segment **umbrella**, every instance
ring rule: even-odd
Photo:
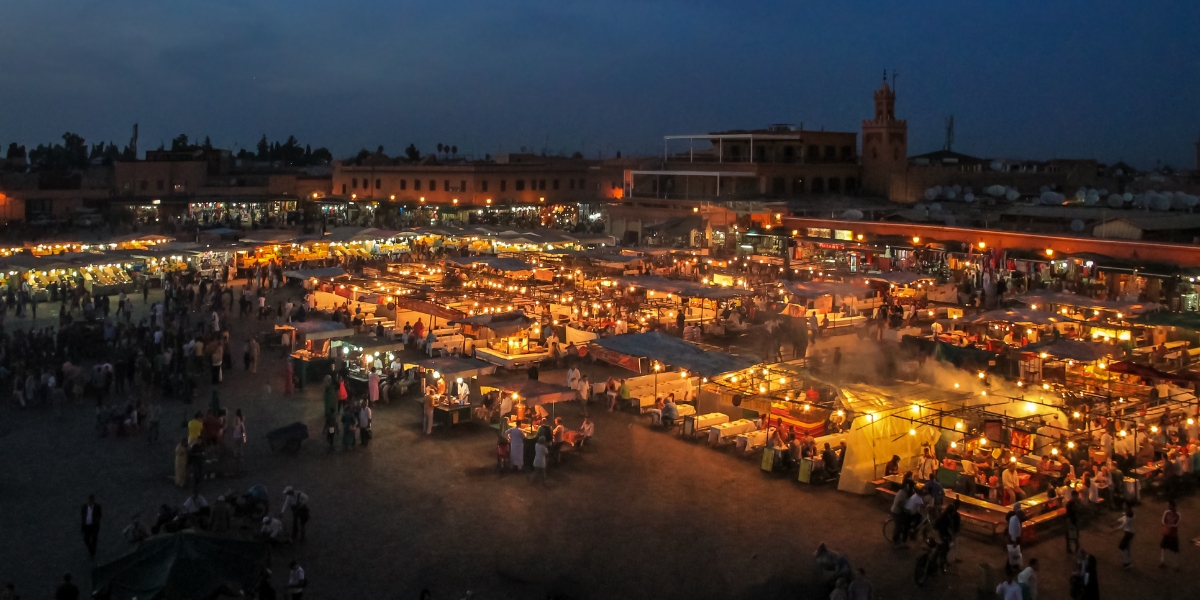
[[[152,537],[118,559],[94,568],[92,575],[94,595],[116,599],[137,598],[144,600],[206,600],[223,592],[235,595],[241,591],[251,591],[264,575],[270,550],[264,543],[198,532],[186,531]]]

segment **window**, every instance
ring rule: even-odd
[[[570,179],[569,180],[569,189],[574,190],[576,186],[576,183],[574,178]]]
[[[375,181],[375,189],[381,189],[381,179],[378,179],[378,177]]]
[[[164,181],[160,179],[161,180],[157,180],[156,185],[156,189],[159,190],[163,190],[164,188]]]
[[[144,191],[148,189],[148,181],[143,179],[140,183],[140,189]]]
[[[855,178],[851,177],[847,177],[845,180],[844,189],[847,192],[854,192],[857,188],[857,183]]]
[[[545,190],[546,188],[546,180],[542,178],[539,182],[539,190]]]
[[[482,180],[481,183],[481,191],[483,192],[487,192],[488,190],[488,180]]]
[[[807,161],[812,162],[820,162],[819,147],[816,145],[808,145],[806,153],[806,157]]]
[[[558,190],[559,188],[559,180],[555,178],[552,182],[552,189],[554,190]]]
[[[836,159],[836,152],[834,146],[825,146],[825,160],[832,160]]]
[[[417,179],[414,179],[414,188],[412,188],[416,191],[420,191],[421,189],[421,180]]]
[[[805,192],[805,186],[803,178],[793,178],[792,183],[792,194],[801,194]]]
[[[506,191],[507,184],[507,180],[501,180],[500,183],[500,191],[502,192]]]
[[[358,189],[358,182],[357,178],[355,178],[351,180],[351,184],[353,189]]]
[[[795,147],[789,145],[784,147],[783,153],[784,161],[789,163],[795,161]]]
[[[518,191],[523,191],[525,188],[525,180],[521,179],[517,179],[515,183],[515,189]]]
[[[436,184],[436,180],[429,180],[429,188],[428,186],[429,191],[436,191],[437,187]]]
[[[785,179],[782,177],[774,177],[772,181],[772,193],[778,196],[786,194],[785,183]]]
[[[842,146],[841,149],[841,158],[846,161],[853,159],[854,155],[854,151],[853,147],[849,146]]]
[[[579,178],[578,188],[582,190],[586,188],[586,183],[585,179],[581,178],[580,180]]]
[[[460,191],[466,191],[466,181],[464,180],[460,180],[459,192]]]
[[[448,180],[444,180],[443,189],[444,191],[449,192],[450,190],[450,181]]]
[[[406,190],[407,179],[401,179],[399,182],[399,189],[402,190]]]
[[[818,177],[813,179],[812,184],[812,192],[816,194],[824,193],[824,180]]]
[[[832,177],[828,181],[828,188],[830,193],[836,193],[840,191],[840,179]]]
[[[363,178],[362,182],[362,186],[364,190],[366,190],[370,188],[369,181],[367,178]]]
[[[345,195],[347,192],[347,186],[344,182],[341,186],[341,194]]]

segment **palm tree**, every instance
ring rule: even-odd
[[[457,146],[455,145],[453,146],[451,146],[451,153],[452,155],[456,155],[457,153]]]
[[[443,144],[439,143],[437,145],[437,152],[440,153],[443,151]]]

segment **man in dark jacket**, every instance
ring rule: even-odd
[[[81,527],[84,543],[88,550],[90,556],[94,558],[96,551],[99,529],[102,516],[102,507],[95,500],[94,495],[88,495],[88,501],[81,508]]]

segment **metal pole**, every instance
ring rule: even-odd
[[[723,138],[719,138],[719,163],[723,163]]]
[[[689,137],[689,162],[694,162],[694,139]]]

